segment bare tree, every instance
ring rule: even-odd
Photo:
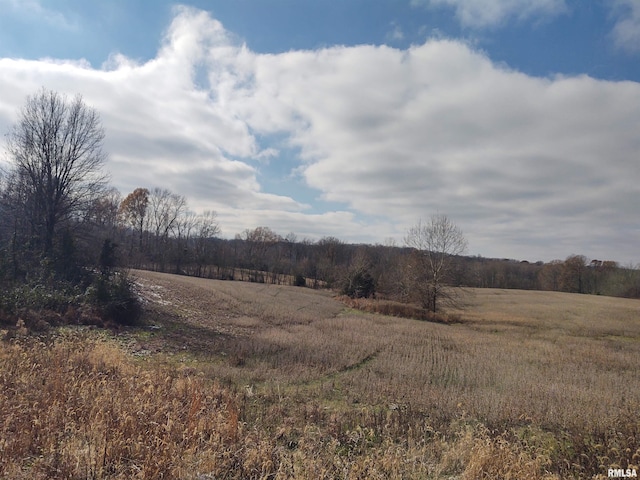
[[[106,190],[101,197],[95,199],[91,208],[89,220],[92,223],[109,236],[113,237],[118,227],[118,218],[119,208],[122,202],[122,196],[116,188],[112,187]]]
[[[177,234],[176,230],[179,218],[187,210],[187,204],[184,197],[173,193],[167,189],[155,188],[151,192],[149,198],[148,220],[150,232],[153,234],[154,242],[153,248],[151,252],[152,258],[156,263],[156,267],[164,272],[170,240],[169,239]]]
[[[185,198],[177,194],[174,194],[167,189],[158,188],[154,188],[149,197],[149,219],[151,230],[154,234],[157,243],[161,240],[166,240],[174,231],[180,215],[185,211],[187,206]]]
[[[213,240],[221,232],[217,219],[217,215],[215,211],[206,211],[197,217],[195,228],[196,228],[195,248],[196,276],[202,276],[208,264],[212,263],[213,252],[214,250]]]
[[[101,171],[106,157],[103,151],[104,132],[97,111],[87,106],[79,95],[70,100],[54,91],[43,89],[36,94],[28,98],[8,136],[7,149],[13,164],[12,179],[14,190],[20,194],[14,197],[14,207],[19,209],[16,214],[26,216],[32,231],[32,241],[45,258],[51,254],[57,229],[61,223],[80,216],[92,203],[105,186],[105,177]]]
[[[346,256],[346,251],[345,244],[337,238],[332,236],[326,236],[318,240],[317,245],[320,256],[317,260],[317,267],[320,274],[331,288],[344,272],[343,266]]]
[[[283,239],[276,233],[268,227],[260,226],[252,230],[248,229],[244,230],[239,238],[245,241],[248,247],[248,255],[249,265],[254,271],[252,277],[254,281],[264,282],[264,273],[270,270],[267,258],[267,253],[271,247]]]
[[[586,257],[582,255],[571,255],[566,259],[562,265],[559,281],[561,291],[576,293],[587,293],[587,267],[588,261]]]
[[[142,250],[143,237],[149,201],[149,190],[145,188],[137,188],[131,193],[121,202],[119,210],[120,215],[125,225],[129,225],[138,233],[139,249]]]
[[[365,246],[359,246],[356,250],[351,260],[350,265],[342,281],[342,293],[352,298],[368,298],[375,295],[376,282],[371,273],[373,269],[372,251]]]
[[[464,254],[467,247],[467,242],[462,232],[446,215],[432,215],[427,223],[420,221],[414,226],[410,228],[405,239],[405,244],[409,247],[414,249],[413,259],[408,272],[412,278],[412,283],[424,307],[435,312],[444,304],[450,304],[456,300],[456,293],[449,285],[453,272],[455,256]]]

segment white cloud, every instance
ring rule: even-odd
[[[611,5],[614,14],[617,18],[612,34],[615,45],[619,48],[630,52],[631,53],[636,53],[640,52],[640,3],[636,0],[614,0]]]
[[[109,166],[114,184],[125,193],[139,186],[163,186],[188,196],[193,204],[201,204],[203,199],[210,199],[233,208],[274,209],[299,212],[305,206],[286,196],[269,194],[262,191],[258,179],[258,170],[244,159],[270,157],[275,152],[271,149],[261,150],[250,133],[246,122],[230,113],[221,102],[215,90],[203,90],[195,85],[196,68],[200,67],[212,72],[218,66],[210,63],[214,50],[230,52],[242,48],[233,45],[219,22],[196,10],[180,8],[167,33],[155,59],[140,65],[119,54],[112,55],[102,71],[93,69],[84,62],[45,59],[38,61],[0,59],[0,92],[0,129],[6,133],[26,97],[44,86],[69,95],[81,93],[85,101],[100,112],[106,132],[106,149],[110,155]],[[226,88],[220,83],[216,88]]]
[[[510,19],[523,20],[538,17],[553,17],[566,12],[567,8],[564,0],[412,0],[413,5],[429,5],[435,7],[444,6],[454,8],[458,19],[463,26],[477,28],[491,27],[499,25]]]
[[[634,165],[640,116],[635,106],[640,98],[639,84],[606,82],[586,77],[535,78],[494,65],[487,57],[456,41],[431,41],[404,51],[382,46],[340,47],[257,58],[254,84],[229,102],[254,129],[289,129],[292,143],[300,148],[304,162],[300,170],[309,185],[321,191],[326,200],[345,203],[356,212],[394,219],[397,225],[406,225],[435,211],[448,212],[473,235],[471,244],[480,254],[518,256],[563,257],[575,251],[597,256],[620,255],[622,247],[610,248],[599,237],[623,244],[627,256],[635,255],[635,239],[614,234],[639,221],[631,203],[640,174]],[[283,120],[261,118],[264,112],[283,111]]]
[[[62,92],[79,93],[100,111],[105,127],[113,182],[124,194],[139,186],[163,186],[186,196],[193,209],[217,209],[226,236],[263,224],[280,233],[295,232],[301,237],[331,235],[347,240],[376,242],[391,236],[401,241],[407,227],[434,212],[447,213],[469,236],[470,253],[533,259],[563,258],[572,253],[625,261],[637,258],[640,217],[637,200],[640,117],[640,85],[633,82],[608,82],[585,77],[534,78],[500,66],[462,42],[437,39],[403,50],[382,46],[340,47],[259,55],[235,40],[215,19],[200,11],[182,8],[177,13],[155,58],[141,65],[115,53],[101,71],[66,62],[0,60],[0,130],[5,132],[25,98],[43,85]],[[261,180],[266,169],[280,166],[279,147],[264,142],[273,135],[285,140],[285,146],[300,150],[299,161],[291,166],[310,190],[305,198],[294,199],[289,192],[264,191]],[[340,211],[321,211],[322,201],[310,208],[313,195],[345,207]]]

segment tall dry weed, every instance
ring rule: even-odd
[[[234,395],[214,385],[208,385],[198,378],[180,376],[175,370],[145,369],[135,365],[116,345],[76,335],[66,338],[58,338],[51,345],[33,339],[2,346],[0,382],[2,413],[0,427],[0,478],[191,478],[204,467],[224,471],[239,460],[235,459],[239,437],[238,409]]]

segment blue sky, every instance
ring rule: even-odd
[[[108,168],[114,185],[125,195],[138,186],[164,187],[185,196],[193,210],[216,209],[225,237],[260,225],[314,239],[330,234],[346,241],[380,243],[392,238],[401,244],[407,228],[434,213],[447,213],[468,235],[469,254],[544,261],[576,254],[628,263],[640,263],[640,157],[640,2],[633,0],[218,0],[177,3],[161,1],[0,0],[0,131],[7,132],[25,98],[43,86],[71,95],[78,93],[101,113],[107,136]]]
[[[488,53],[493,60],[532,75],[585,74],[604,79],[639,81],[640,63],[633,58],[640,48],[633,43],[639,37],[632,37],[624,47],[616,42],[615,26],[633,17],[634,1],[599,0],[531,1],[452,0],[448,1],[352,0],[338,2],[333,0],[208,0],[183,3],[208,12],[256,53],[279,53],[294,50],[305,50],[337,45],[384,44],[405,48],[434,36],[464,39]],[[41,1],[31,0],[1,0],[4,10],[0,17],[0,52],[3,56],[38,59],[43,57],[85,59],[95,67],[99,67],[115,51],[138,60],[150,60],[157,54],[159,40],[171,22],[176,2],[123,0],[87,2],[80,0]],[[461,16],[464,3],[480,5],[481,10],[488,9],[483,4],[505,5],[495,21],[477,25],[465,23]],[[525,18],[518,18],[523,4],[542,5]],[[513,11],[508,9],[509,4],[520,5]]]

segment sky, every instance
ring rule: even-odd
[[[193,211],[216,210],[224,238],[246,230],[265,225],[284,236],[293,231],[299,239],[332,236],[351,243],[402,244],[408,228],[436,213],[447,215],[466,234],[469,255],[532,261],[562,259],[573,254],[630,265],[640,264],[640,0],[202,0],[177,3],[163,0],[0,0],[0,165],[10,165],[3,143],[27,98],[44,87],[72,97],[77,94],[100,114],[105,133],[106,170],[123,197],[138,187],[165,188],[184,197]]]

